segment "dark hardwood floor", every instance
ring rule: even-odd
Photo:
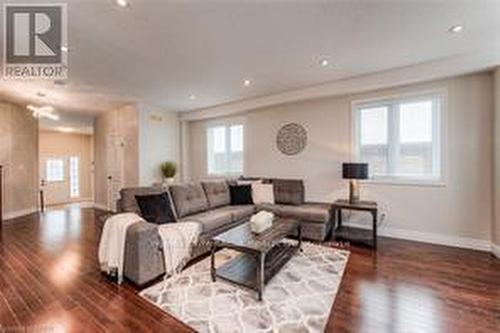
[[[97,210],[74,208],[48,211],[43,215],[33,215],[4,223],[0,241],[0,332],[17,332],[27,328],[32,332],[190,332],[189,328],[140,298],[135,287],[126,283],[120,287],[107,280],[99,271],[96,258],[99,233],[102,227],[95,217],[101,212]],[[352,254],[330,316],[327,331],[332,332],[500,332],[500,262],[487,253],[381,238],[377,255],[367,249],[351,248]]]

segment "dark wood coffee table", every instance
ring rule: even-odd
[[[258,292],[258,299],[262,301],[262,293],[265,285],[290,259],[301,247],[302,238],[300,221],[294,219],[280,218],[276,218],[273,222],[273,226],[260,234],[256,234],[252,233],[248,222],[233,228],[213,238],[212,242],[211,261],[211,277],[214,282],[219,278],[256,291]],[[228,248],[241,252],[242,254],[216,269],[215,266],[215,251],[224,248]],[[297,229],[298,240],[296,245],[282,242],[287,236],[292,234]]]

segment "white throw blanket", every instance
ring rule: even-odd
[[[189,260],[191,257],[193,247],[198,241],[199,236],[201,232],[201,225],[196,222],[182,222],[178,223],[170,223],[158,226],[158,232],[162,241],[165,265],[166,278],[179,272]]]
[[[111,274],[116,272],[119,284],[123,281],[123,268],[125,247],[126,235],[128,227],[133,224],[144,220],[138,215],[134,213],[124,213],[111,216],[106,221],[102,233],[99,246],[98,256],[98,260],[102,271]]]

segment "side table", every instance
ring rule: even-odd
[[[347,200],[336,200],[333,205],[333,213],[337,221],[337,225],[334,232],[335,239],[353,242],[371,246],[375,251],[377,248],[377,226],[378,206],[376,202],[370,201],[359,201],[352,203]],[[364,211],[370,213],[372,216],[372,226],[371,230],[357,227],[345,226],[342,225],[342,210],[347,210]]]

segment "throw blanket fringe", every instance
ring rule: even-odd
[[[126,235],[128,227],[133,224],[144,220],[141,217],[134,213],[123,213],[121,214],[113,215],[106,220],[100,239],[98,255],[98,260],[102,271],[106,272],[108,274],[117,274],[118,283],[121,284],[123,280],[123,270],[124,258]]]
[[[164,276],[167,278],[179,272],[187,263],[191,257],[193,247],[198,241],[201,230],[201,225],[196,222],[182,222],[178,223],[170,223],[158,226],[158,232],[162,241],[166,275]]]

